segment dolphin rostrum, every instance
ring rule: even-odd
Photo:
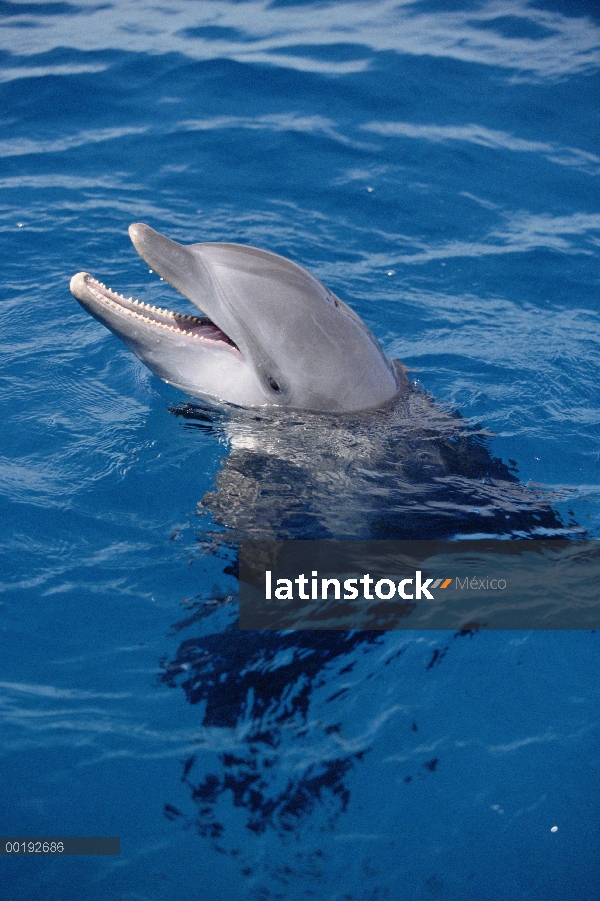
[[[245,407],[277,406],[321,412],[350,412],[381,407],[409,385],[403,368],[389,360],[362,319],[306,269],[276,254],[245,245],[221,243],[178,244],[143,224],[132,224],[128,232],[137,251],[153,270],[201,309],[203,316],[191,317],[129,299],[109,289],[85,272],[72,277],[70,290],[85,309],[119,337],[155,375],[195,397]]]

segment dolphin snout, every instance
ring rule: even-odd
[[[88,273],[84,272],[79,272],[72,277],[70,281],[70,292],[79,300],[88,295],[88,291],[85,279],[90,277]]]

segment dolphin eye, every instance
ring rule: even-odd
[[[276,392],[280,392],[280,387],[276,380],[272,378],[268,378],[268,383],[272,390]]]

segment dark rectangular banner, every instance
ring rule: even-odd
[[[0,855],[16,857],[41,857],[78,856],[107,856],[120,855],[120,837],[65,837],[47,836],[43,837],[19,836],[5,836],[0,838]]]
[[[355,630],[586,629],[600,629],[600,541],[533,540],[393,541],[240,541],[240,630],[289,630],[308,629]]]

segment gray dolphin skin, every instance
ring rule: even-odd
[[[243,407],[280,407],[321,412],[351,412],[381,407],[409,385],[404,370],[389,359],[361,318],[308,271],[279,255],[245,245],[221,243],[178,244],[144,224],[132,224],[128,231],[135,248],[148,265],[202,311],[200,317],[188,316],[145,304],[114,292],[87,273],[80,272],[71,279],[70,290],[84,308],[122,340],[156,376],[193,396],[213,402],[224,402]]]

